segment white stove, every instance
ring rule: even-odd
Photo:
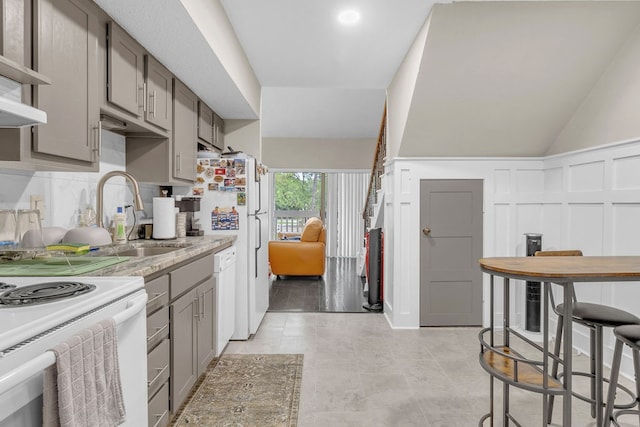
[[[56,359],[49,350],[60,342],[108,317],[116,318],[120,369],[127,419],[124,425],[129,426],[147,425],[146,394],[146,293],[142,277],[0,277],[0,286],[0,426],[41,426],[42,390],[42,371]],[[13,298],[16,291],[30,290],[30,286],[44,283],[51,284],[44,290],[32,290],[27,293],[27,299],[34,295],[44,295],[47,301],[28,305],[23,298]],[[70,289],[72,295],[58,300],[49,300],[51,293]]]

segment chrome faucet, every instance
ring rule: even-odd
[[[106,181],[115,176],[122,176],[131,183],[134,196],[134,207],[136,211],[141,211],[145,209],[141,197],[138,183],[134,177],[127,172],[117,170],[106,173],[99,181],[97,185],[97,204],[96,202],[98,226],[104,229],[103,218],[103,192]]]

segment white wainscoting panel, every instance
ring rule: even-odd
[[[509,194],[511,191],[511,169],[496,169],[494,175],[494,190],[496,194]]]
[[[622,157],[613,159],[613,190],[628,189],[640,189],[640,155],[636,155],[634,156]]]
[[[559,167],[544,170],[544,189],[545,193],[559,193],[563,191],[563,169]]]
[[[604,221],[604,204],[568,204],[568,243],[571,248],[582,250],[583,254],[592,256],[603,255],[603,243],[604,237],[603,233]]]
[[[640,255],[640,251],[638,245],[640,241],[640,203],[633,204],[625,203],[623,204],[613,204],[612,209],[612,250],[611,255]]]
[[[604,186],[604,161],[593,162],[580,164],[573,164],[569,166],[570,191],[576,192],[597,191],[603,190]]]
[[[497,158],[439,159],[390,159],[386,165],[387,175],[402,176],[402,186],[398,182],[385,188],[402,192],[401,197],[386,201],[385,226],[393,228],[385,230],[385,241],[396,251],[392,254],[385,253],[385,280],[392,273],[393,298],[402,295],[419,299],[419,239],[413,235],[419,227],[419,181],[423,179],[484,179],[484,257],[525,255],[525,232],[539,232],[543,234],[542,245],[543,250],[580,249],[586,256],[607,255],[640,255],[640,140],[626,142],[538,159]],[[580,300],[614,305],[640,315],[640,283],[631,282],[619,284],[588,283],[575,285]],[[414,328],[419,326],[419,314],[398,310],[398,300],[390,313],[385,313],[393,328]],[[576,327],[573,344],[582,351],[588,351],[588,330]],[[484,274],[484,323],[488,325],[489,277]],[[610,362],[613,346],[612,333],[608,331],[605,337],[605,360]],[[513,300],[515,313],[522,312],[525,301]],[[629,358],[626,354],[622,372],[628,374]],[[555,331],[555,319],[551,318],[549,327]],[[409,304],[412,310],[419,310],[419,304]],[[502,317],[496,313],[496,324],[500,325]],[[501,288],[501,279],[496,279],[497,288]],[[412,288],[412,291],[401,291],[397,288]],[[405,253],[414,261],[406,262]],[[387,296],[385,311],[389,309]]]
[[[540,170],[534,170],[520,169],[516,171],[516,192],[521,193],[542,193],[544,190],[544,171]]]

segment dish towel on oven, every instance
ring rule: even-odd
[[[125,420],[125,411],[122,394],[117,353],[117,338],[115,321],[108,318],[57,345],[53,350],[56,355],[56,363],[45,370],[43,397],[43,426],[48,427],[56,427],[117,426]]]

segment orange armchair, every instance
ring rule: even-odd
[[[285,240],[269,241],[269,260],[272,273],[278,276],[322,276],[325,271],[325,251],[326,231],[322,221],[318,218],[310,218],[305,225],[300,235],[300,240]],[[299,235],[295,233],[279,233],[279,237],[290,238]]]

